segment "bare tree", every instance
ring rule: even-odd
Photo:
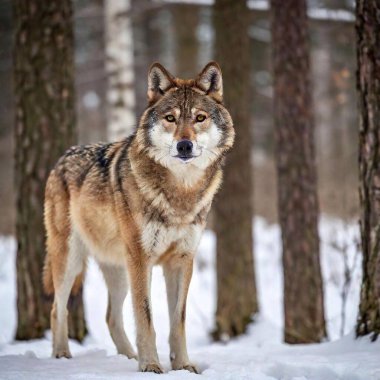
[[[356,270],[357,260],[359,256],[359,242],[355,237],[353,240],[349,239],[341,241],[338,239],[337,230],[331,230],[332,237],[330,243],[331,248],[340,255],[342,261],[343,267],[343,282],[341,288],[339,290],[341,298],[341,308],[340,335],[342,338],[345,334],[346,320],[346,315],[347,303],[351,287],[354,280],[354,275]],[[345,232],[345,236],[349,236],[348,231],[348,224],[345,222],[343,222],[343,227]],[[350,259],[349,251],[351,247],[355,247],[355,253],[352,259]]]
[[[305,0],[290,0],[285,3],[280,0],[271,0],[271,23],[273,58],[275,132],[278,181],[278,211],[282,235],[284,283],[285,341],[289,343],[300,343],[319,342],[326,336],[323,299],[323,291],[319,253],[317,185],[314,140],[314,123],[312,109],[306,4]]]
[[[249,113],[250,107],[250,56],[248,31],[249,13],[245,0],[216,0],[214,7],[214,21],[216,38],[215,45],[215,57],[220,64],[223,72],[224,92],[225,103],[232,116],[236,131],[236,138],[235,145],[226,162],[224,182],[215,202],[215,209],[214,219],[217,238],[217,300],[216,323],[214,334],[214,339],[223,339],[235,336],[243,333],[250,322],[254,313],[258,311],[258,305],[256,293],[253,256],[252,231],[253,204],[252,199],[251,134]],[[239,64],[235,63],[238,58]]]
[[[17,339],[29,339],[42,337],[49,323],[50,301],[43,294],[41,277],[44,257],[45,234],[43,224],[43,204],[45,183],[48,175],[59,156],[76,141],[74,90],[74,66],[72,10],[71,0],[51,0],[47,2],[39,0],[14,0],[13,8],[15,31],[14,62],[15,124],[15,182],[17,214],[16,218],[17,254],[17,300],[18,314]],[[70,300],[73,316],[70,322],[71,337],[82,340],[86,332],[83,313],[82,292]]]
[[[375,340],[380,333],[380,196],[380,72],[380,3],[376,0],[358,0],[356,8],[357,56],[358,69],[357,74],[357,87],[359,102],[360,133],[359,150],[359,166],[361,217],[360,221],[361,235],[361,245],[363,253],[363,277],[360,298],[359,314],[356,329],[357,336],[372,334]]]

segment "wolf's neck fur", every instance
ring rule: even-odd
[[[139,151],[137,142],[133,141],[129,151],[129,158],[131,165],[132,173],[135,178],[138,187],[144,199],[158,205],[160,199],[174,210],[178,210],[175,213],[183,214],[190,213],[200,205],[209,204],[218,188],[221,182],[222,175],[219,161],[212,164],[204,170],[199,169],[195,167],[191,168],[181,164],[178,170],[174,172],[158,163],[143,152]]]
[[[184,187],[190,189],[197,185],[205,176],[207,169],[202,169],[198,168],[190,163],[188,164],[180,163],[180,161],[177,165],[167,169],[170,173],[175,181],[178,182],[179,187]]]

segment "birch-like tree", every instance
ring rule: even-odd
[[[131,16],[131,0],[105,0],[105,20],[106,42],[106,70],[108,79],[107,102],[107,119],[108,141],[115,141],[124,138],[133,132],[136,126],[135,107],[134,76],[134,61],[133,34]]]

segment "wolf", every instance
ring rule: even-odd
[[[102,271],[108,290],[108,305],[106,319],[111,336],[119,354],[138,359],[139,371],[163,373],[157,354],[151,308],[150,290],[152,265],[162,265],[166,284],[170,323],[170,359],[173,370],[185,369],[197,373],[197,367],[189,361],[185,335],[186,301],[196,252],[214,196],[221,184],[224,158],[233,145],[235,134],[231,117],[223,102],[222,71],[216,62],[209,62],[195,79],[187,80],[176,78],[157,62],[152,65],[148,75],[148,104],[134,133],[121,141],[71,147],[58,161],[48,178],[45,191],[44,218],[46,230],[46,254],[43,277],[45,291],[49,294],[55,293],[51,314],[51,326],[53,338],[53,357],[71,357],[68,344],[67,305],[70,292],[80,288],[88,256],[93,256]],[[128,288],[130,284],[136,328],[138,356],[124,332],[122,309]]]

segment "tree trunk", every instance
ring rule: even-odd
[[[72,8],[70,0],[52,0],[48,2],[39,0],[14,0],[13,5],[15,30],[14,63],[15,123],[15,182],[17,215],[16,219],[17,253],[17,293],[18,322],[16,339],[30,339],[42,337],[46,328],[48,328],[51,302],[43,293],[41,277],[44,258],[45,234],[43,224],[43,211],[44,189],[47,177],[58,158],[76,140],[75,125],[74,80]],[[82,339],[86,331],[83,314],[82,297],[80,292],[75,301],[76,307],[71,311],[72,315],[71,330],[77,331],[74,338]]]
[[[214,334],[214,338],[223,340],[243,333],[250,322],[254,313],[258,311],[258,305],[256,293],[253,256],[252,221],[253,213],[252,186],[251,147],[252,142],[249,113],[251,100],[250,93],[250,56],[248,30],[249,13],[245,0],[216,0],[214,7],[214,21],[216,38],[215,45],[215,57],[222,67],[225,99],[226,105],[232,116],[236,132],[236,142],[231,152],[227,157],[224,175],[224,182],[215,202],[214,215],[215,230],[217,238],[217,300],[216,323]]]
[[[108,141],[115,141],[126,137],[134,131],[136,127],[135,108],[134,77],[134,55],[132,31],[131,10],[131,0],[105,0],[106,57],[106,69],[108,77],[107,106],[107,115]]]
[[[271,16],[274,81],[274,103],[276,154],[278,178],[278,210],[282,236],[284,284],[285,339],[286,343],[303,343],[320,342],[326,335],[324,315],[323,291],[319,252],[317,183],[314,141],[314,124],[312,108],[306,6],[305,0],[290,0],[285,3],[280,0],[271,0]]]
[[[199,44],[196,32],[199,21],[199,6],[192,4],[173,4],[171,7],[174,25],[175,37],[176,76],[183,78],[192,78],[198,69],[198,48]]]
[[[357,87],[359,102],[360,133],[359,148],[359,165],[361,218],[360,223],[362,252],[363,250],[363,277],[360,298],[359,314],[356,329],[357,336],[371,334],[374,341],[380,333],[380,200],[380,18],[380,3],[376,0],[358,0],[356,7],[357,57],[358,68],[357,75]]]

